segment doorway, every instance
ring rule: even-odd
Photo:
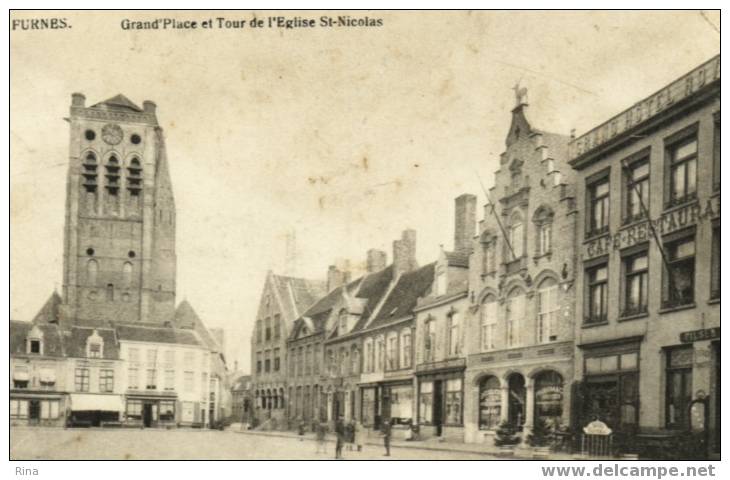
[[[28,412],[29,424],[34,425],[38,424],[40,421],[40,401],[36,400],[30,400],[29,403]]]
[[[441,437],[443,428],[443,381],[441,380],[434,381],[433,394],[433,423],[436,429],[436,435]]]
[[[143,403],[143,410],[142,414],[143,420],[143,425],[146,427],[151,427],[153,419],[153,404],[149,403]]]
[[[508,421],[520,429],[524,425],[525,419],[526,391],[524,377],[518,373],[514,373],[508,377],[509,390],[508,413]]]

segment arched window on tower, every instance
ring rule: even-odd
[[[132,285],[132,280],[133,266],[131,262],[125,262],[123,266],[123,284],[124,288],[128,288]]]
[[[137,197],[140,195],[142,187],[142,169],[140,161],[137,157],[133,157],[129,163],[127,177],[127,187],[130,197]]]
[[[106,291],[106,300],[109,301],[113,301],[114,299],[114,285],[112,284],[107,284]]]
[[[96,286],[97,282],[98,270],[98,262],[94,259],[90,259],[87,263],[87,281],[90,286]]]
[[[552,228],[554,213],[552,209],[546,206],[540,206],[535,212],[533,216],[533,222],[535,226],[536,232],[535,252],[536,256],[548,255],[552,250]]]
[[[84,189],[88,192],[93,193],[97,192],[97,174],[98,176],[97,168],[98,166],[96,157],[92,152],[88,153],[84,159],[82,172]]]
[[[106,187],[108,194],[115,197],[118,193],[120,182],[120,177],[119,172],[120,168],[118,159],[112,154],[107,161],[105,168],[106,170]]]

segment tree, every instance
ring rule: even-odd
[[[496,431],[495,446],[503,446],[516,445],[520,442],[520,438],[517,434],[517,429],[514,424],[508,421],[503,421],[500,425]]]

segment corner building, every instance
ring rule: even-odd
[[[489,196],[492,203],[486,205],[469,261],[468,323],[465,349],[467,353],[464,386],[464,437],[467,442],[492,444],[499,423],[509,421],[520,431],[524,440],[538,419],[555,426],[569,424],[571,412],[570,383],[573,377],[573,324],[575,293],[574,282],[575,257],[574,234],[576,212],[572,181],[573,174],[566,162],[569,137],[536,129],[528,120],[526,98],[518,96],[506,142]]]
[[[660,458],[668,452],[675,459],[686,454],[680,449],[682,437],[689,431],[708,431],[709,437],[699,436],[693,443],[710,453],[719,452],[720,414],[720,57],[717,56],[570,143],[570,163],[577,170],[578,227],[579,261],[576,333],[577,424],[585,424],[596,416],[617,432],[621,449]]]

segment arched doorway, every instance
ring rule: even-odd
[[[508,419],[510,423],[521,428],[525,424],[526,402],[526,395],[525,380],[524,376],[518,373],[513,373],[508,378],[509,397],[508,398]]]

